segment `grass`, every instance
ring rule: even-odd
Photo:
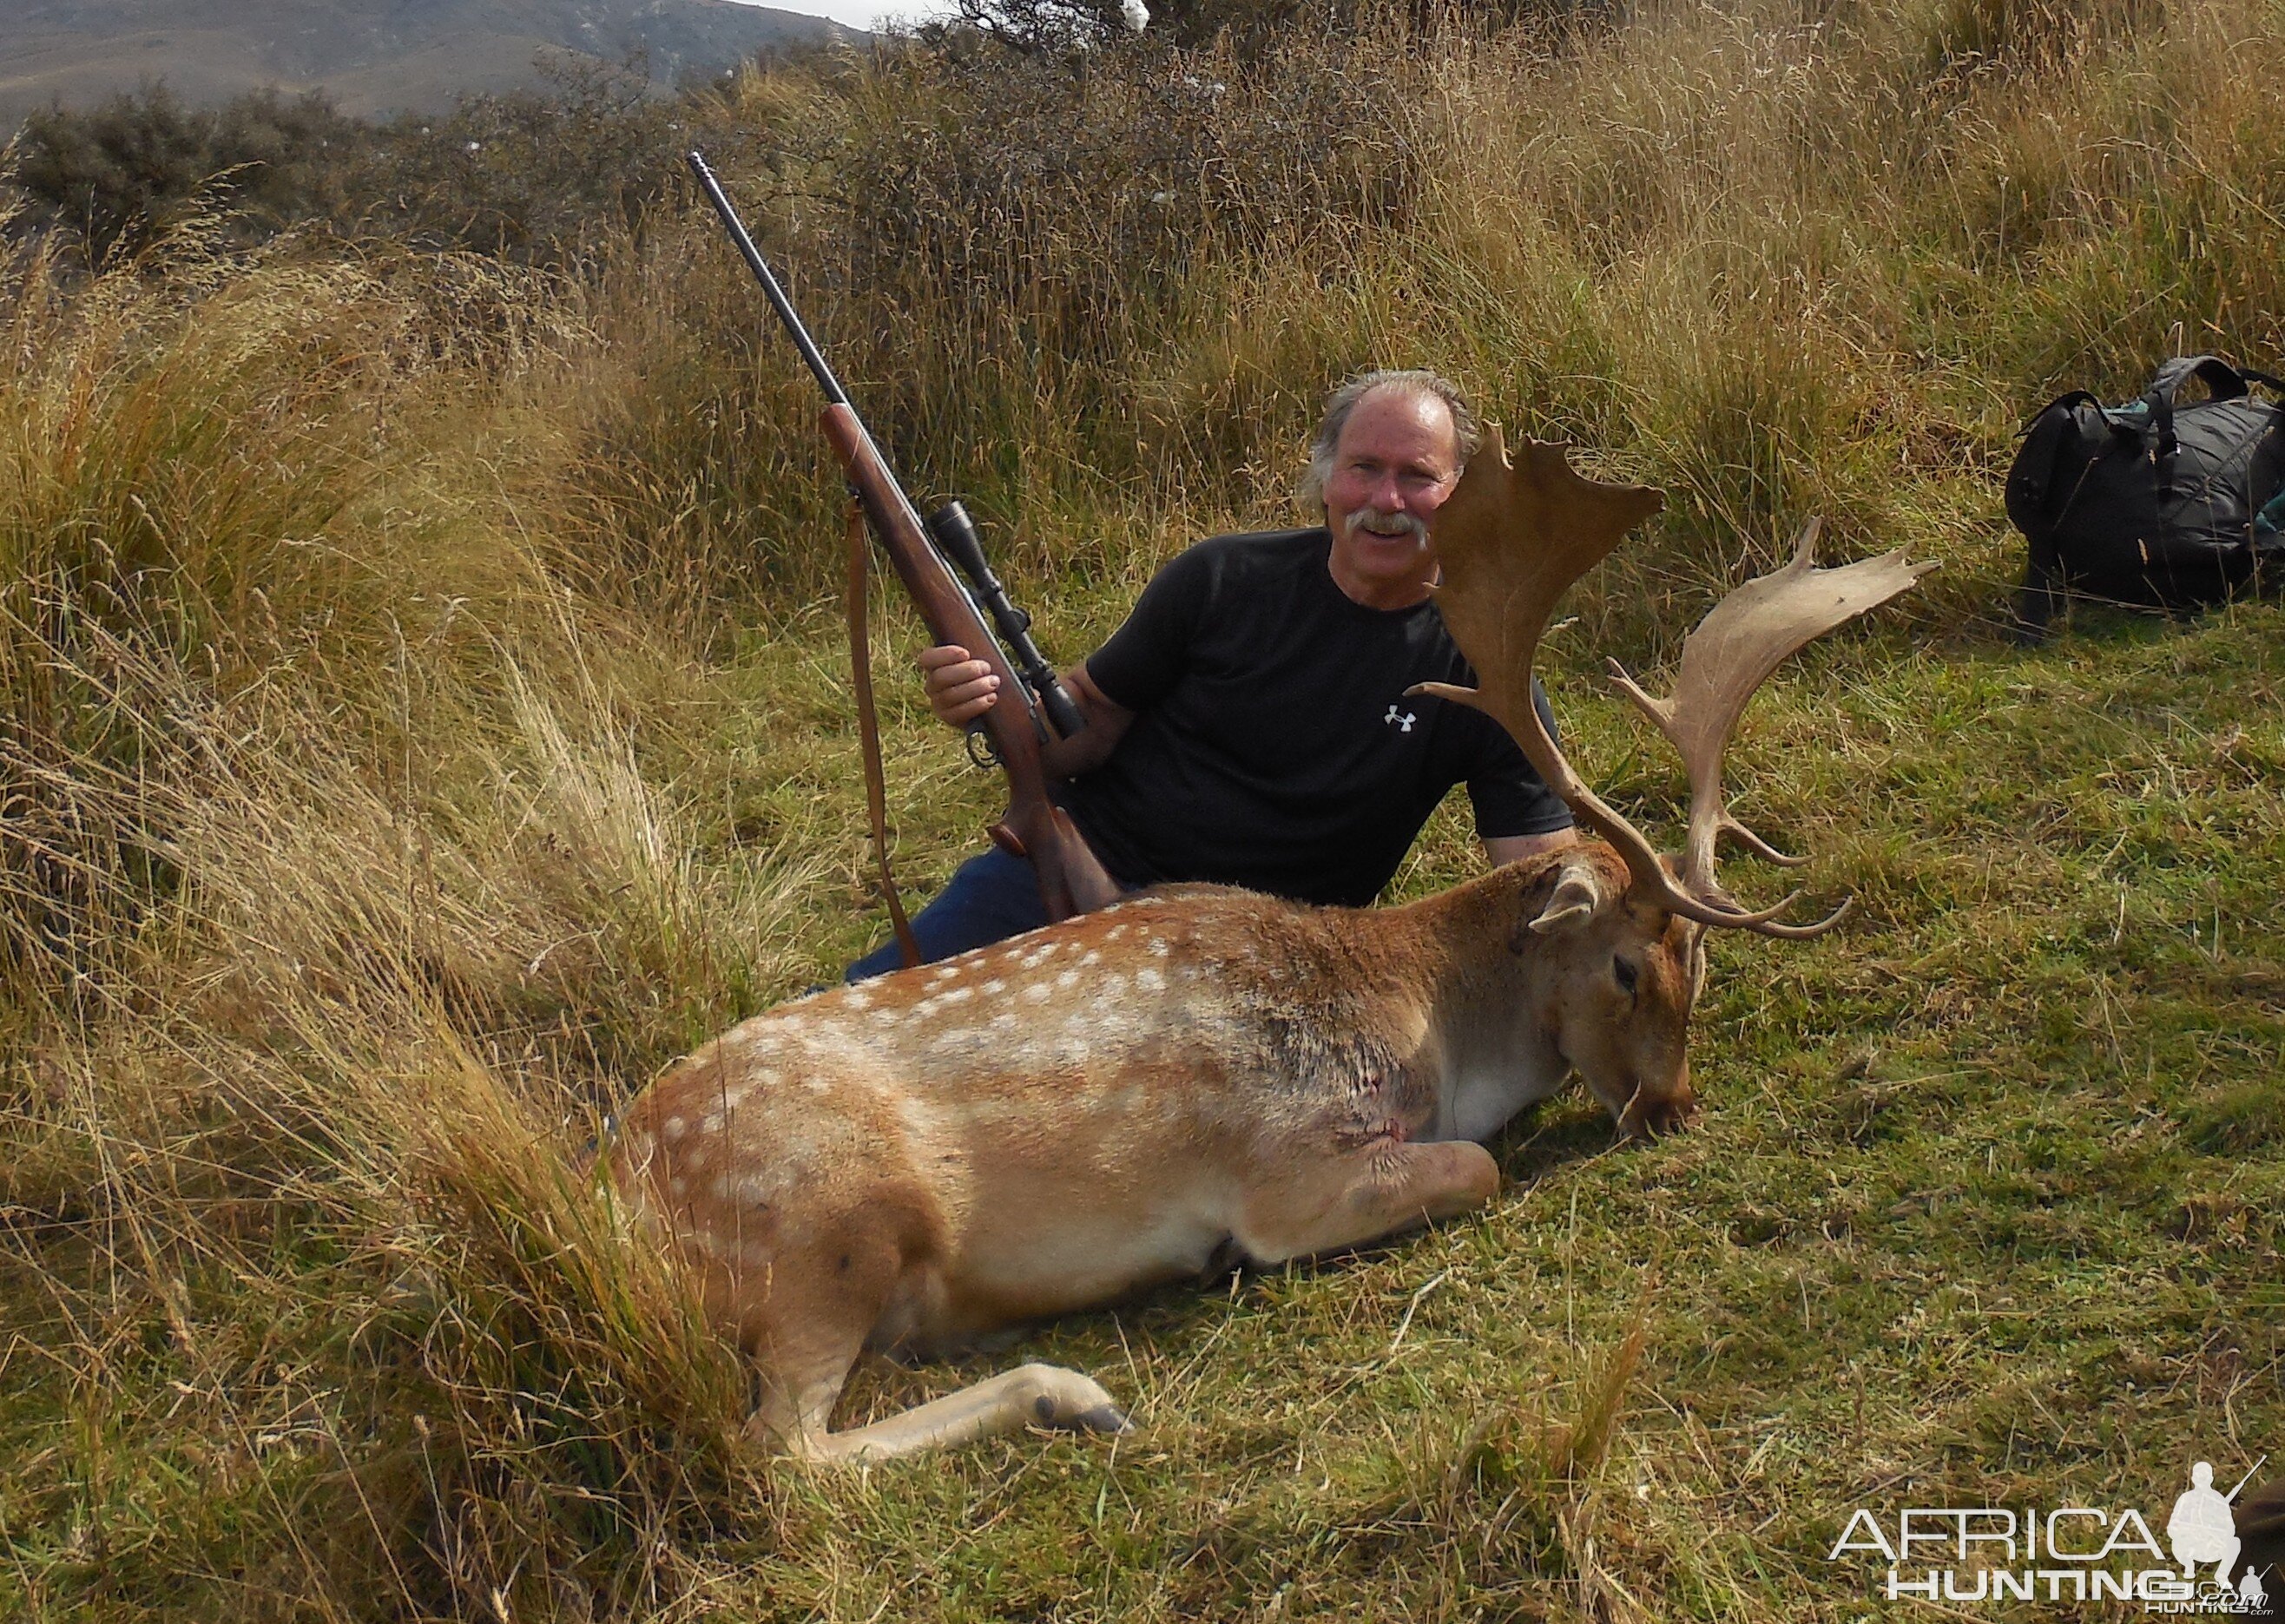
[[[1807,654],[1758,700],[1732,760],[1743,813],[1858,901],[1851,924],[1818,943],[1718,942],[1692,1068],[1708,1110],[1690,1134],[1621,1149],[1583,1095],[1543,1106],[1496,1146],[1512,1184],[1489,1212],[1385,1250],[1079,1316],[957,1365],[860,1368],[846,1415],[876,1415],[1033,1355],[1095,1372],[1142,1423],[1118,1444],[1026,1438],[847,1478],[787,1471],[737,1446],[745,1377],[580,1169],[601,1118],[655,1069],[735,1018],[831,974],[875,938],[831,574],[840,518],[805,384],[703,216],[668,210],[561,276],[391,248],[187,236],[90,279],[34,242],[6,268],[0,480],[0,1613],[61,1618],[1857,1619],[1876,1610],[1866,1571],[1825,1555],[1857,1504],[2165,1505],[2199,1457],[2230,1479],[2284,1442],[2285,611],[2250,603],[2180,626],[2091,616],[2038,652],[1994,634],[2011,561],[1996,494],[2015,422],[2066,383],[2128,393],[2171,334],[2258,363],[2278,348],[2275,7],[2190,0],[2171,8],[1652,9],[1571,34],[1292,30],[1277,54],[1108,55],[1088,68],[937,51],[752,75],[718,112],[769,158],[730,177],[915,490],[966,491],[1057,654],[1092,647],[1161,557],[1210,529],[1283,520],[1313,397],[1365,360],[1444,365],[1512,426],[1576,435],[1602,467],[1667,485],[1669,511],[1578,594],[1551,682],[1584,775],[1670,828],[1680,773],[1593,672],[1614,652],[1647,677],[1697,610],[1821,509],[1841,553],[1904,544],[1946,566],[1911,603]],[[900,870],[915,892],[940,882],[996,810],[992,785],[889,679],[884,719]],[[1447,808],[1393,888],[1415,896],[1473,870],[1464,815]],[[876,649],[916,643],[913,617],[876,588]]]
[[[715,1593],[760,1616],[1048,1616],[1857,1617],[1870,1605],[1865,1573],[1823,1558],[1854,1505],[2162,1503],[2195,1457],[2252,1462],[2280,1433],[2280,1075],[2279,843],[2259,834],[2279,796],[2280,615],[2265,608],[2184,634],[2124,626],[2040,654],[1876,645],[1818,660],[1763,700],[1741,778],[1864,908],[1852,930],[1810,947],[1724,939],[1697,1047],[1708,1114],[1694,1133],[1653,1147],[1610,1150],[1601,1114],[1574,1096],[1512,1129],[1499,1151],[1515,1188],[1493,1213],[1378,1253],[1066,1323],[1026,1339],[1023,1352],[1091,1369],[1135,1401],[1144,1432],[1118,1447],[1025,1440],[803,1490],[813,1519]],[[996,1369],[1003,1353],[961,1368],[869,1371],[854,1414],[886,1411]],[[1590,760],[1622,748],[1615,709],[1570,699]],[[1557,1439],[1591,1432],[1603,1406],[1616,1413],[1602,1447],[1566,1455]]]

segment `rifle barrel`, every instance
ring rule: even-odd
[[[849,398],[805,327],[789,300],[749,235],[734,207],[700,152],[693,148],[687,154],[687,163],[764,290],[831,404],[848,405]]]
[[[1011,791],[1007,816],[990,831],[997,845],[1032,862],[1049,921],[1109,905],[1121,891],[1063,809],[1054,804],[1047,791],[1037,741],[1045,735],[1033,700],[973,600],[954,574],[752,240],[701,153],[687,153],[689,166],[828,398],[820,423],[875,534],[939,643],[958,643],[987,663],[1000,679],[1002,703],[985,712],[982,723],[993,740]]]

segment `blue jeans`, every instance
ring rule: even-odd
[[[1048,922],[1035,873],[1028,859],[1012,857],[994,845],[963,863],[943,890],[910,922],[924,962],[931,962],[1034,930]],[[844,980],[853,984],[895,970],[902,965],[898,945],[893,938],[846,969]]]

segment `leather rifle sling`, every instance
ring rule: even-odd
[[[846,537],[848,569],[846,601],[853,689],[857,705],[871,836],[878,867],[877,887],[887,906],[904,968],[912,968],[923,961],[919,947],[899,897],[890,866],[885,814],[885,783],[876,713],[870,676],[868,623],[868,555],[869,542],[862,505],[852,500]]]

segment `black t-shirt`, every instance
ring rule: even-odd
[[[1373,900],[1396,870],[1423,824],[1455,783],[1468,784],[1480,834],[1489,838],[1551,832],[1571,824],[1569,810],[1541,781],[1502,727],[1472,708],[1403,691],[1427,679],[1473,686],[1475,679],[1431,601],[1394,612],[1360,606],[1340,591],[1328,569],[1331,536],[1323,528],[1214,537],[1178,554],[1150,583],[1127,621],[1085,664],[1105,696],[1138,714],[1106,764],[1067,786],[1065,803],[1113,875],[1127,883],[1211,880],[1306,901],[1359,906]],[[1534,700],[1553,731],[1543,695]]]

